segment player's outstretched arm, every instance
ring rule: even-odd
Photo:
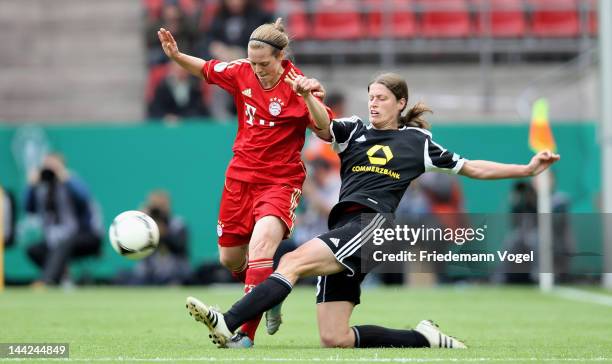
[[[546,150],[538,153],[531,159],[530,163],[525,165],[507,164],[481,160],[470,160],[465,162],[459,174],[476,179],[494,179],[515,178],[535,176],[542,172],[560,159],[559,155]]]
[[[330,117],[327,110],[321,101],[317,98],[319,94],[324,93],[324,90],[322,86],[316,79],[312,79],[299,75],[291,75],[290,73],[284,81],[291,85],[294,91],[304,98],[304,100],[307,106],[311,117],[315,124],[313,130],[317,135],[319,137],[325,140],[331,140],[330,124],[331,122]]]
[[[158,37],[165,54],[171,59],[193,75],[199,78],[203,78],[202,69],[205,63],[205,60],[181,53],[178,48],[177,43],[170,32],[164,28],[160,28],[158,32]]]

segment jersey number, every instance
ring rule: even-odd
[[[254,125],[254,121],[257,108],[247,103],[245,103],[245,109],[246,123],[251,124],[249,125]],[[271,127],[274,126],[274,122],[268,122],[262,119],[260,119],[258,124],[264,126],[266,125]]]

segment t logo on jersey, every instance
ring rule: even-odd
[[[246,117],[245,122],[252,126],[256,124],[255,120],[257,109],[257,108],[245,102],[245,115]],[[274,122],[268,122],[263,119],[259,119],[259,121],[258,125],[265,126],[273,127],[275,124]]]
[[[252,97],[252,93],[251,88],[248,88],[242,91],[243,96],[244,95],[250,98]]]
[[[384,165],[388,163],[393,157],[392,151],[389,146],[373,145],[367,152],[368,157],[371,164],[376,165]],[[376,153],[382,150],[382,153],[378,153],[378,156],[375,156]],[[385,156],[383,158],[381,154]]]

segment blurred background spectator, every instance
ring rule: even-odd
[[[13,194],[9,190],[2,188],[0,191],[0,204],[2,204],[2,212],[3,220],[2,225],[4,230],[3,233],[3,239],[5,247],[9,247],[13,245],[15,240],[15,229],[16,217],[15,200]]]
[[[198,40],[197,51],[199,55],[205,59],[217,59],[223,61],[230,61],[246,57],[246,50],[250,35],[259,25],[272,22],[273,18],[271,14],[266,12],[260,7],[260,2],[253,0],[222,0],[209,28],[203,31]],[[211,94],[210,110],[215,119],[226,120],[236,114],[234,104],[230,95],[219,87],[210,88]]]
[[[307,170],[307,174],[302,191],[301,207],[298,212],[295,231],[292,239],[298,245],[306,242],[314,237],[327,231],[327,218],[332,207],[338,202],[341,182],[340,175],[340,160],[329,144],[310,133],[302,154]],[[335,118],[346,117],[344,94],[338,91],[329,91],[326,96],[324,101],[331,109]]]
[[[351,116],[346,114],[346,99],[343,93],[339,91],[335,90],[329,92],[325,97],[324,101],[327,106],[331,108],[335,118],[341,118]]]
[[[178,43],[181,50],[187,54],[192,54],[197,35],[197,29],[196,22],[193,16],[188,16],[177,0],[164,0],[159,18],[150,15],[147,19],[148,24],[147,26],[146,37],[148,58],[148,64],[151,66],[168,62],[168,59],[159,45],[159,40],[157,36],[157,30],[162,27],[170,31]]]
[[[271,14],[266,12],[260,7],[260,2],[253,0],[222,0],[219,7],[214,16],[211,25],[205,32],[200,35],[198,42],[201,56],[205,59],[209,59],[213,58],[223,61],[230,61],[246,57],[246,49],[250,35],[255,28],[262,24],[272,22],[273,18]]]
[[[293,238],[297,245],[307,242],[314,237],[327,231],[327,218],[332,207],[337,203],[339,196],[341,182],[339,174],[339,161],[337,156],[330,146],[320,141],[311,141],[304,154],[308,173],[302,189],[302,208],[297,218],[295,230]]]
[[[430,213],[437,219],[439,224],[444,228],[456,228],[464,226],[465,221],[462,220],[462,213],[464,213],[463,202],[463,196],[458,177],[454,175],[429,172],[424,174],[418,179],[418,183],[426,198]]]
[[[133,270],[120,273],[115,282],[120,284],[143,285],[163,285],[167,284],[174,285],[185,283],[188,279],[190,274],[189,255],[189,235],[187,226],[182,218],[172,212],[170,195],[164,190],[155,190],[150,193],[142,210],[146,213],[156,222],[160,234],[159,245],[154,253],[138,262]]]
[[[79,258],[99,255],[102,241],[102,222],[86,185],[66,168],[63,156],[58,153],[49,153],[44,159],[41,168],[30,172],[28,179],[29,185],[25,202],[27,212],[38,216],[42,223],[43,231],[43,241],[28,247],[27,252],[30,258],[42,271],[41,278],[34,284],[39,285],[57,285],[68,273],[67,266],[70,261]]]
[[[535,179],[530,181],[518,181],[514,183],[510,196],[511,204],[511,220],[512,228],[505,237],[504,245],[511,253],[528,253],[533,250],[537,256],[539,242],[537,213],[538,199]],[[575,242],[570,219],[570,212],[571,202],[567,194],[557,189],[555,175],[551,171],[551,199],[552,225],[553,259],[555,279],[562,283],[567,281],[572,258],[575,252]],[[495,278],[506,283],[533,283],[537,281],[538,271],[538,266],[534,263],[530,273],[509,273]],[[504,267],[506,272],[512,272],[511,267]]]
[[[154,120],[163,120],[167,122],[177,122],[186,118],[193,118],[204,117],[209,115],[207,107],[204,105],[202,93],[199,80],[192,76],[175,62],[168,63],[168,73],[165,78],[161,81],[155,90],[153,99],[149,106],[149,117]]]

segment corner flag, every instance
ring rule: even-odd
[[[532,111],[532,118],[529,133],[529,147],[536,153],[547,149],[553,152],[556,152],[556,144],[549,124],[549,120],[548,116],[549,112],[548,100],[542,98],[535,101]]]
[[[536,178],[538,189],[538,211],[537,218],[538,222],[539,282],[540,289],[543,291],[549,291],[553,289],[554,285],[554,262],[552,250],[552,235],[553,237],[551,214],[551,208],[550,171],[546,170]],[[536,153],[540,152],[544,150],[556,151],[556,144],[549,123],[549,108],[547,99],[542,98],[535,101],[532,112],[532,119],[529,132],[529,146]]]

